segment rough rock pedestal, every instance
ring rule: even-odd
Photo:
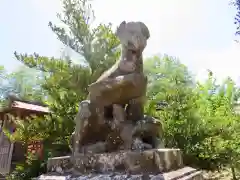
[[[203,178],[201,172],[197,170],[190,167],[185,167],[182,160],[181,151],[178,149],[152,149],[150,150],[146,150],[142,152],[124,151],[110,153],[96,154],[80,154],[76,157],[74,159],[70,156],[58,157],[49,159],[48,164],[48,169],[49,173],[47,175],[43,175],[38,178],[39,180],[54,179],[96,179],[119,179],[117,178],[126,179],[140,179],[165,180],[202,180]]]

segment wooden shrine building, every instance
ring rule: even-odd
[[[49,113],[50,113],[49,108],[45,105],[38,102],[33,102],[21,100],[17,98],[14,96],[9,96],[8,98],[8,102],[6,106],[7,107],[0,108],[0,174],[5,175],[9,173],[16,163],[25,160],[26,149],[24,149],[21,142],[11,142],[5,134],[3,130],[3,128],[9,129],[10,133],[14,133],[16,126],[15,128],[14,122],[8,114],[12,115],[12,117],[16,117],[23,120],[30,116],[35,115],[39,117],[43,116]]]

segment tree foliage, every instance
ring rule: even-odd
[[[149,77],[148,97],[149,101],[146,108],[146,112],[158,117],[164,121],[165,129],[165,143],[167,147],[174,147],[182,149],[186,163],[200,166],[202,168],[211,169],[220,168],[226,166],[230,167],[234,173],[235,168],[239,168],[240,147],[239,141],[239,126],[240,116],[235,110],[236,102],[239,98],[239,90],[230,78],[226,78],[221,84],[217,84],[212,72],[210,70],[208,78],[205,82],[201,82],[194,83],[192,77],[187,68],[174,58],[167,56],[161,58],[156,57],[145,60],[145,71]],[[154,106],[158,101],[165,101],[169,105],[162,111],[156,112]]]
[[[7,89],[5,85],[6,78],[7,74],[5,69],[4,66],[0,66],[0,104],[2,105],[4,100],[4,96],[6,93]]]
[[[42,101],[45,99],[44,94],[44,92],[40,85],[41,83],[44,79],[43,77],[44,77],[43,73],[29,68],[25,66],[21,66],[18,68],[10,73],[5,70],[4,67],[0,67],[0,98],[3,104],[5,100],[9,95],[13,94],[19,98],[21,98],[27,100]]]
[[[53,130],[55,129],[56,135],[57,138],[65,141],[67,136],[69,136],[73,131],[74,123],[73,119],[77,111],[78,103],[82,100],[86,98],[88,85],[96,80],[100,75],[104,71],[114,63],[118,59],[120,52],[118,48],[119,42],[112,30],[110,25],[100,24],[93,28],[92,23],[95,19],[94,14],[87,0],[79,1],[81,0],[63,0],[63,12],[57,16],[64,25],[62,26],[54,25],[51,21],[49,24],[50,29],[55,33],[57,37],[65,46],[69,47],[77,53],[79,54],[80,59],[78,64],[74,63],[70,58],[60,58],[58,59],[41,56],[35,53],[32,55],[20,54],[16,52],[15,53],[16,58],[30,68],[34,68],[46,73],[45,79],[41,86],[42,89],[47,92],[47,100],[46,102],[50,107],[53,114],[49,119],[54,119],[55,123]]]

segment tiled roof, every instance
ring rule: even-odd
[[[38,105],[28,103],[19,101],[13,101],[12,106],[11,104],[12,108],[15,108],[26,109],[28,110],[42,112],[49,113],[50,111],[48,107],[46,107]]]

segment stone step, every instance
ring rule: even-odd
[[[163,174],[164,180],[203,180],[202,172],[190,167],[185,167],[180,169],[179,169],[175,171],[168,172]]]
[[[177,180],[204,180],[203,175],[201,171],[197,171],[187,176],[183,177]]]
[[[6,179],[5,175],[1,174],[0,175],[0,180],[6,180]]]
[[[123,151],[110,153],[96,154],[79,154],[73,157],[68,156],[51,158],[48,161],[48,171],[51,172],[65,173],[70,172],[74,170],[74,172],[85,173],[90,173],[95,172],[99,173],[116,172],[126,172],[130,174],[147,173],[160,173],[167,172],[178,169],[183,167],[182,157],[180,149],[153,149],[151,150],[146,150],[141,152],[127,151]]]

